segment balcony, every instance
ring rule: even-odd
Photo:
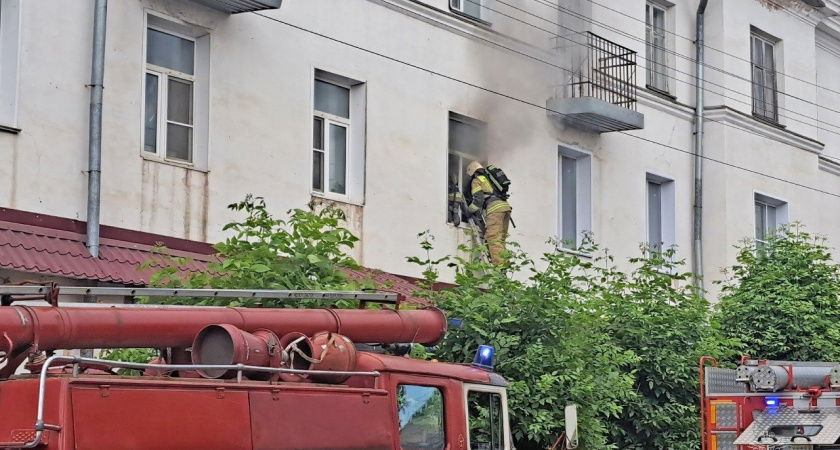
[[[575,69],[565,84],[555,87],[555,96],[547,101],[548,115],[568,126],[596,133],[600,133],[644,129],[644,115],[636,111],[636,52],[607,40],[591,32],[584,32],[565,39],[574,42],[571,46],[563,46],[564,55]]]
[[[206,6],[210,8],[230,14],[259,11],[269,9],[279,9],[283,0],[191,0],[197,3]]]

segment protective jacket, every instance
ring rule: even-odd
[[[495,212],[506,212],[511,211],[511,207],[508,202],[500,198],[495,192],[489,179],[482,169],[475,173],[471,183],[471,187],[472,201],[469,206],[470,213],[475,213],[483,209],[488,215]]]

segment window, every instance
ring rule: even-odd
[[[1,0],[0,5],[0,125],[7,127],[16,128],[17,124],[18,76],[20,44],[21,0]]]
[[[647,180],[647,240],[650,253],[661,253],[675,245],[675,197],[673,180],[648,173]]]
[[[507,448],[505,425],[505,414],[503,397],[498,393],[492,392],[468,391],[467,396],[469,435],[469,450],[499,450]]]
[[[668,60],[666,42],[667,35],[666,28],[666,20],[667,10],[665,6],[656,3],[648,2],[646,5],[646,36],[647,58],[647,85],[651,88],[665,92],[669,92],[669,85]]]
[[[148,28],[147,33],[145,89],[145,113],[144,150],[149,153],[162,154],[166,158],[188,162],[192,162],[193,146],[193,122],[195,70],[195,41],[152,28]]]
[[[752,80],[753,90],[753,115],[775,122],[778,120],[777,111],[778,96],[777,91],[776,66],[777,40],[753,32],[751,39]]]
[[[398,385],[397,390],[397,400],[401,447],[406,450],[442,450],[446,447],[443,394],[439,388],[413,385]]]
[[[584,233],[591,230],[591,159],[588,154],[561,146],[559,156],[559,166],[558,170],[559,178],[559,204],[558,230],[559,243],[563,248],[574,249],[580,247]]]
[[[448,164],[447,197],[449,202],[453,201],[452,189],[458,189],[468,199],[471,192],[470,179],[466,172],[467,166],[474,160],[484,163],[481,157],[481,151],[483,131],[483,124],[476,120],[450,112],[448,138]],[[449,206],[448,210],[460,211],[461,217],[460,223],[467,223],[468,215],[462,206],[456,207]],[[447,220],[450,224],[453,218],[448,212]]]
[[[143,84],[144,107],[143,116],[143,155],[150,157],[206,168],[207,158],[209,115],[209,34],[192,26],[149,15],[145,39],[145,70]]]
[[[487,14],[482,14],[482,2],[486,2],[488,0],[450,0],[450,9],[479,20],[484,19]]]
[[[774,234],[777,228],[781,225],[787,224],[788,220],[788,212],[787,203],[783,201],[761,194],[756,193],[755,198],[755,236],[757,249],[767,244],[768,239]]]
[[[316,70],[313,88],[313,130],[312,153],[312,192],[329,198],[359,202],[363,201],[364,157],[364,129],[365,123],[364,98],[365,92],[364,83],[318,70]]]

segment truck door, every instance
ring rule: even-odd
[[[509,426],[506,391],[503,387],[465,384],[464,389],[468,429],[467,445],[470,450],[511,450],[511,439]]]
[[[396,420],[399,430],[399,448],[406,450],[455,450],[459,448],[450,444],[457,441],[456,434],[460,434],[463,441],[463,434],[456,431],[464,426],[460,415],[454,419],[446,412],[456,405],[460,406],[461,398],[460,383],[451,380],[425,376],[397,375],[392,378],[392,386],[395,400]]]

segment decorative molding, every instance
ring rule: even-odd
[[[368,0],[373,3],[378,4],[392,10],[415,18],[432,25],[477,41],[480,41],[492,46],[504,46],[530,56],[539,56],[543,58],[556,58],[556,53],[552,50],[544,49],[515,38],[503,34],[492,29],[492,24],[485,24],[448,11],[444,11],[416,0]],[[547,41],[546,47],[551,42]]]
[[[821,154],[818,158],[818,166],[820,170],[827,172],[834,175],[840,176],[840,161],[833,160],[826,157]]]
[[[751,132],[772,140],[804,150],[813,153],[817,154],[821,153],[825,145],[818,141],[780,127],[765,123],[743,113],[724,106],[707,107],[706,112],[704,117],[710,121],[720,123],[738,128],[744,131]]]
[[[674,116],[680,119],[689,121],[693,120],[695,112],[694,108],[688,105],[683,104],[676,101],[667,99],[660,95],[646,89],[640,88],[637,91],[637,100],[639,104]]]

